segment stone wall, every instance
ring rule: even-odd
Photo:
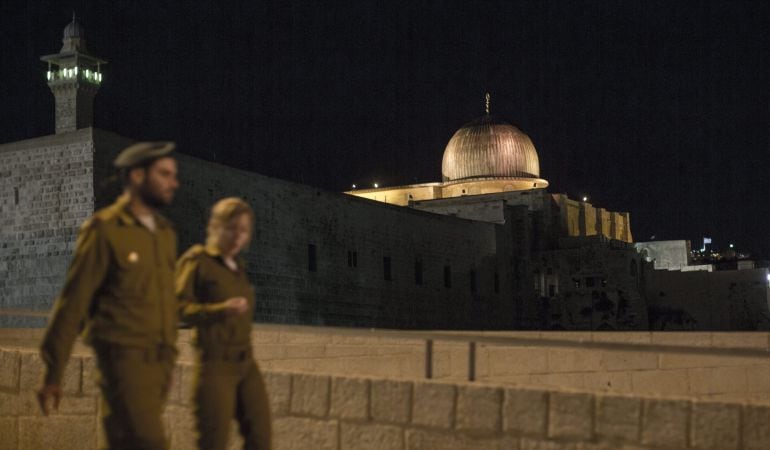
[[[516,339],[536,339],[661,346],[654,350],[639,351],[631,347],[616,350],[551,346],[480,344],[476,345],[474,371],[476,379],[481,382],[546,389],[566,388],[627,395],[669,395],[711,400],[758,401],[770,404],[770,360],[760,356],[731,356],[724,354],[671,353],[664,350],[667,345],[716,349],[735,348],[768,351],[770,333],[703,333],[627,332],[621,333],[589,332],[489,332],[472,334],[490,337],[508,337]],[[313,330],[306,327],[288,328],[257,325],[252,339],[256,357],[263,367],[272,370],[382,377],[394,379],[422,379],[426,373],[425,340],[410,337],[409,333],[402,333],[395,337],[368,336],[364,333],[345,334],[330,330]],[[423,333],[433,338],[432,376],[435,380],[462,381],[469,379],[469,344],[442,340],[442,333]],[[466,337],[471,333],[459,332],[454,334]]]
[[[586,330],[642,330],[648,327],[646,303],[640,292],[641,276],[641,260],[638,253],[630,245],[616,241],[607,242],[600,235],[587,238],[563,238],[559,250],[538,252],[533,258],[532,269],[540,279],[538,283],[540,292],[536,303],[532,305],[530,315],[541,329]]]
[[[721,403],[675,398],[661,398],[596,394],[558,389],[534,389],[475,383],[451,383],[264,371],[273,417],[273,433],[276,450],[360,449],[429,450],[475,449],[519,450],[552,449],[686,449],[757,450],[770,448],[770,406],[745,403]],[[65,396],[58,411],[48,418],[40,416],[34,396],[42,367],[37,354],[22,350],[2,349],[0,355],[0,448],[19,450],[46,448],[89,450],[104,443],[97,416],[99,405],[93,382],[93,359],[89,356],[74,358],[68,367],[63,384]],[[173,449],[194,448],[195,434],[190,402],[191,365],[183,362],[178,367],[165,418]],[[239,441],[234,432],[229,449],[238,448]]]
[[[259,299],[256,319],[270,322],[408,328],[510,328],[514,322],[510,292],[509,260],[498,252],[510,248],[509,234],[499,225],[470,221],[393,206],[274,179],[179,155],[181,187],[174,205],[167,213],[178,225],[181,250],[204,239],[205,222],[210,206],[218,199],[229,196],[243,197],[254,207],[257,217],[254,238],[247,256],[250,274]],[[494,279],[497,272],[500,281],[496,290]]]
[[[432,379],[460,383],[469,379],[469,343],[449,340],[448,338],[511,338],[510,345],[493,344],[480,341],[476,344],[474,370],[476,381],[543,389],[572,389],[626,395],[666,395],[710,400],[770,403],[770,360],[763,356],[732,356],[735,348],[768,352],[770,333],[632,332],[617,333],[597,332],[419,332],[419,337],[410,332],[370,332],[354,330],[255,324],[252,340],[255,356],[262,368],[269,370],[409,380],[426,378],[426,338],[433,339]],[[2,329],[0,333],[0,347],[25,349],[37,348],[42,337],[41,329]],[[195,359],[189,332],[181,331],[179,339],[180,361],[189,363]],[[712,349],[722,353],[700,354],[692,351],[668,352],[666,348],[673,345],[701,349]],[[593,343],[601,346],[575,348],[548,343],[553,340],[570,343]],[[79,358],[90,356],[89,348],[77,344],[74,353]],[[523,343],[521,339],[540,340],[540,346]],[[621,348],[610,349],[606,344],[621,344]],[[653,346],[645,350],[638,350],[639,345]]]
[[[674,330],[681,329],[704,330],[770,330],[770,315],[767,308],[770,303],[770,290],[768,286],[768,268],[758,269],[710,271],[686,271],[650,270],[646,272],[645,290],[651,312],[651,330]]]
[[[50,306],[63,280],[80,224],[93,213],[94,196],[93,187],[93,153],[92,130],[89,128],[70,133],[27,140],[0,146],[0,308],[46,308]],[[2,316],[0,325],[14,322],[30,323],[29,319]]]
[[[273,322],[304,323],[410,328],[510,328],[514,322],[510,292],[512,284],[508,258],[498,256],[498,248],[510,249],[510,237],[498,225],[474,222],[391,206],[270,178],[179,154],[181,187],[175,205],[166,212],[176,223],[180,239],[180,252],[203,239],[209,206],[222,197],[236,195],[252,203],[259,218],[249,255],[250,276],[261,300],[256,318]],[[115,173],[111,165],[116,154],[132,140],[107,132],[90,128],[0,146],[0,209],[2,224],[0,239],[0,308],[48,309],[61,287],[79,226],[98,208],[110,203],[121,190],[117,181],[106,187],[103,182]],[[42,325],[37,318],[1,315],[0,326],[27,326]]]

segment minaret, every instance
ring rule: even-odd
[[[48,63],[47,78],[48,84],[55,98],[55,128],[57,134],[93,126],[93,101],[102,81],[100,67],[105,61],[88,54],[86,47],[85,35],[82,26],[76,22],[74,12],[72,22],[65,27],[63,35],[63,46],[58,54],[42,56],[41,60]]]

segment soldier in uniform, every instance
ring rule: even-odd
[[[102,401],[102,419],[107,441],[111,449],[142,449],[161,450],[167,448],[161,416],[171,381],[171,375],[176,355],[175,343],[178,320],[178,304],[174,294],[173,273],[176,254],[176,233],[171,223],[157,212],[158,208],[171,203],[178,185],[176,160],[171,156],[174,146],[172,142],[135,143],[121,152],[114,162],[124,186],[124,192],[113,204],[96,212],[80,229],[73,258],[42,343],[41,353],[45,366],[44,382],[37,395],[43,413],[48,415],[51,401],[56,408],[61,397],[61,379],[75,339],[81,331],[96,355]]]
[[[254,290],[247,277],[244,261],[238,255],[250,240],[254,223],[254,213],[248,204],[237,198],[225,198],[213,206],[207,230],[206,245],[194,245],[178,260],[176,272],[176,293],[181,302],[182,318],[196,328],[196,345],[198,349],[198,363],[195,390],[195,412],[199,433],[199,448],[203,450],[219,450],[227,447],[230,424],[235,417],[245,442],[244,448],[251,450],[266,450],[270,448],[270,412],[264,382],[252,355],[250,338],[255,300]]]

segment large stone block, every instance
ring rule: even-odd
[[[412,383],[403,381],[381,380],[371,380],[371,391],[370,414],[373,421],[391,423],[404,424],[409,422],[412,402]]]
[[[95,356],[82,357],[82,372],[81,393],[84,395],[97,395],[99,391],[97,384],[98,372]]]
[[[602,353],[595,351],[588,351],[577,349],[566,349],[550,348],[547,350],[548,360],[548,370],[550,373],[569,372],[594,372],[601,369],[602,359]]]
[[[96,420],[94,416],[52,416],[48,417],[19,417],[19,450],[55,449],[60,450],[87,450],[96,448]]]
[[[367,420],[369,417],[369,381],[364,379],[333,377],[331,381],[331,393],[330,416],[342,418]]]
[[[643,401],[641,443],[648,446],[675,447],[687,447],[687,429],[690,413],[690,404],[685,401],[672,401],[660,399],[648,399]]]
[[[731,331],[729,332],[717,332],[711,333],[712,339],[712,345],[715,347],[724,347],[747,348],[764,350],[768,349],[768,333],[764,332],[743,332]]]
[[[530,383],[533,385],[545,387],[556,390],[565,388],[570,389],[583,389],[585,384],[585,376],[593,374],[579,373],[557,373],[551,374],[548,373],[544,374],[534,374],[530,376]]]
[[[605,370],[610,371],[648,370],[658,369],[658,354],[650,352],[626,351],[602,351],[601,365]]]
[[[456,414],[455,421],[455,428],[460,431],[466,431],[476,433],[497,433],[501,428],[501,413],[502,393],[501,389],[491,387],[463,386],[458,389]]]
[[[591,438],[593,434],[594,406],[594,400],[593,396],[586,394],[551,392],[549,406],[548,436],[551,438],[581,440],[587,440]]]
[[[339,436],[339,423],[335,420],[321,420],[308,418],[286,417],[275,418],[273,425],[273,442],[274,450],[338,450]]]
[[[553,441],[545,441],[536,439],[528,438],[521,438],[519,450],[575,450],[575,445],[563,442]]]
[[[765,450],[770,449],[770,419],[770,407],[766,406],[744,406],[743,411],[743,423],[741,432],[744,450]]]
[[[412,420],[412,424],[448,429],[453,426],[453,419],[455,408],[455,400],[456,392],[454,385],[436,383],[432,382],[416,382],[413,387]]]
[[[167,436],[173,449],[196,449],[198,436],[195,418],[191,409],[179,406],[173,405],[167,407],[164,413],[164,421],[166,422]]]
[[[432,431],[413,429],[406,430],[406,450],[413,450],[518,450],[518,444],[513,438],[509,437],[487,438],[473,437],[464,435],[457,433],[445,433],[437,431]]]
[[[19,389],[19,378],[21,362],[21,356],[19,352],[14,350],[0,350],[0,388],[15,390]]]
[[[747,379],[746,384],[748,393],[770,393],[770,366],[754,366],[746,371],[746,375]]]
[[[185,406],[191,406],[194,401],[194,394],[196,379],[198,375],[198,367],[194,364],[183,364],[176,366],[180,369],[174,374],[180,376],[176,381],[178,392],[177,391],[178,403]]]
[[[727,450],[738,449],[740,440],[740,406],[715,403],[699,403],[692,404],[691,444],[697,448]]]
[[[340,428],[340,450],[404,450],[404,433],[402,428],[396,426],[371,424],[359,424],[342,422]]]
[[[542,436],[546,435],[546,428],[548,409],[548,393],[543,391],[516,389],[505,389],[502,414],[502,427],[505,432],[523,435]]]
[[[548,354],[540,348],[522,347],[488,347],[489,359],[489,376],[495,376],[511,374],[521,374],[544,373],[548,372]]]
[[[44,370],[44,364],[37,352],[22,352],[21,357],[20,380],[20,390],[37,390],[42,385]],[[81,384],[81,358],[73,357],[69,361],[65,370],[61,385],[64,393],[70,395],[79,393]]]
[[[713,368],[695,369],[690,369],[689,373],[690,393],[696,395],[710,394],[739,393],[747,393],[749,390],[747,380],[747,371],[752,371],[754,368],[734,367],[711,367]]]
[[[13,417],[0,417],[0,450],[18,450],[18,425],[17,418]]]
[[[17,392],[13,392],[11,393],[0,391],[0,416],[9,417],[14,417],[31,415],[35,415],[39,414],[39,407],[35,398],[35,394],[31,391]]]
[[[272,417],[287,415],[289,410],[291,395],[291,374],[272,371],[264,371],[263,374],[269,401]]]
[[[597,400],[596,423],[596,433],[599,438],[615,441],[638,443],[640,434],[641,400],[637,398],[614,396],[599,396]]]
[[[677,370],[661,370],[639,371],[631,372],[632,384],[634,393],[661,395],[687,395],[689,391],[689,379],[687,369],[679,369]]]
[[[330,380],[328,376],[324,376],[297,374],[292,376],[292,385],[291,404],[290,409],[293,414],[298,414],[309,415],[319,417],[325,417],[329,410],[329,388]]]
[[[692,368],[703,368],[733,366],[749,366],[766,364],[766,360],[762,358],[746,357],[726,357],[719,355],[687,354],[667,353],[662,353],[660,357],[659,365],[661,369]]]
[[[628,392],[633,392],[631,372],[615,371],[617,372],[592,372],[583,374],[583,387],[589,391],[605,391]]]

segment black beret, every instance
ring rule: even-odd
[[[136,167],[159,158],[169,155],[175,148],[175,142],[160,141],[158,142],[138,142],[128,147],[121,151],[114,161],[114,166],[119,169]]]

